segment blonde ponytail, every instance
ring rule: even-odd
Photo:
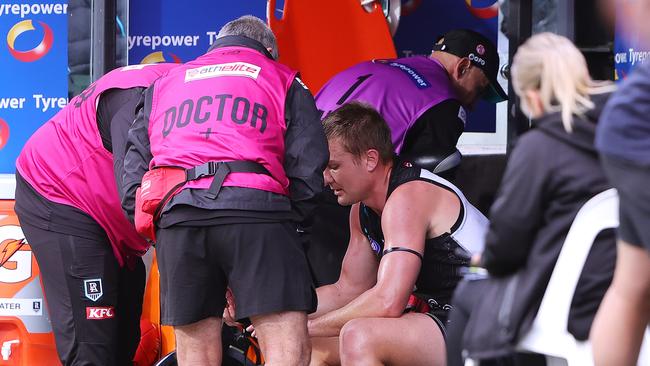
[[[545,113],[560,112],[563,125],[567,132],[571,132],[573,115],[583,116],[585,112],[595,107],[589,95],[612,91],[616,88],[611,82],[596,82],[591,79],[584,56],[580,52],[567,38],[551,33],[546,32],[532,36],[518,49],[513,59],[512,74],[513,89],[522,100],[523,105],[526,99],[521,96],[528,90],[538,90]],[[522,109],[528,106],[522,105]]]

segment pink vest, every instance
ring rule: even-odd
[[[150,168],[158,166],[177,166],[189,168],[211,161],[231,161],[240,160],[258,162],[270,172],[272,176],[250,173],[230,173],[222,185],[252,188],[287,195],[289,182],[284,171],[284,137],[286,129],[284,111],[286,95],[296,73],[288,68],[266,57],[258,51],[245,47],[223,47],[214,50],[173,70],[155,83],[149,119],[149,135],[153,159],[150,164]],[[206,177],[201,179],[188,182],[183,188],[208,188],[214,177]]]
[[[154,64],[129,66],[113,70],[92,84],[32,135],[26,144],[17,160],[17,170],[26,181],[40,194],[51,201],[76,207],[91,216],[106,232],[120,265],[124,265],[124,254],[143,254],[148,247],[146,241],[141,238],[122,210],[113,171],[112,154],[104,148],[97,126],[96,109],[98,98],[102,92],[112,88],[124,89],[135,87],[145,87],[177,64]]]

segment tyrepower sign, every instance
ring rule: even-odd
[[[67,25],[68,5],[66,0],[51,1],[3,0],[0,4],[0,37],[4,42],[0,42],[0,120],[0,174],[13,174],[15,170],[15,161],[24,144],[33,132],[67,104],[68,77],[67,72]]]
[[[266,1],[230,1],[194,0],[189,7],[186,2],[174,0],[162,0],[158,1],[129,1],[129,33],[127,43],[128,48],[129,64],[164,62],[172,62],[177,63],[189,61],[205,53],[216,37],[220,28],[227,22],[248,14],[256,16],[262,19],[266,19]]]

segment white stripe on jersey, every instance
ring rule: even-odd
[[[485,237],[487,230],[489,221],[482,213],[469,202],[461,191],[457,187],[447,180],[436,175],[425,169],[421,169],[420,177],[424,179],[432,181],[449,188],[457,194],[460,199],[464,209],[464,215],[458,228],[450,234],[456,241],[460,245],[466,250],[473,254],[482,253],[485,242]]]

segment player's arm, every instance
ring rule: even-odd
[[[391,196],[382,214],[382,227],[385,239],[385,249],[394,249],[383,257],[379,265],[377,281],[373,287],[364,292],[344,307],[326,314],[309,322],[310,336],[337,336],[344,325],[352,319],[366,317],[398,317],[402,314],[415,283],[421,266],[421,259],[416,253],[421,255],[424,250],[424,241],[428,231],[432,208],[420,199],[421,187],[413,190],[400,187]],[[398,251],[394,248],[403,248]]]
[[[318,307],[316,312],[309,316],[313,319],[319,317],[326,313],[340,308],[347,304],[353,299],[370,288],[375,284],[378,265],[377,259],[374,253],[371,249],[367,239],[361,231],[359,221],[359,204],[355,204],[351,209],[350,218],[350,241],[345,255],[343,261],[340,276],[336,283],[317,288],[318,303]]]

